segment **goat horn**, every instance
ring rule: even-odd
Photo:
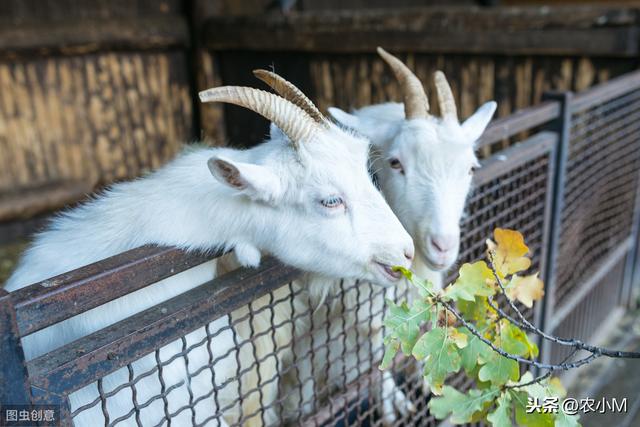
[[[261,80],[273,89],[274,91],[285,99],[291,102],[303,110],[319,124],[326,125],[327,121],[323,114],[320,111],[313,103],[299,88],[276,73],[262,69],[257,69],[252,72],[257,78]]]
[[[458,120],[457,109],[452,91],[444,73],[439,70],[435,72],[434,78],[441,115],[444,118],[450,118]]]
[[[261,115],[279,127],[289,138],[297,149],[300,142],[312,140],[319,128],[312,118],[303,110],[291,102],[286,100],[279,96],[262,90],[247,87],[231,86],[223,86],[206,90],[199,93],[200,101],[205,102],[226,102],[249,109]]]
[[[404,63],[394,56],[390,54],[380,47],[378,47],[377,52],[390,67],[394,73],[400,85],[404,100],[405,116],[407,119],[418,118],[426,118],[429,114],[429,105],[427,96],[423,86],[419,79],[415,75]]]

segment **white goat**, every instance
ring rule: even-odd
[[[266,117],[282,129],[283,135],[246,151],[218,148],[197,148],[189,150],[168,165],[142,179],[115,185],[92,201],[58,216],[27,251],[5,287],[10,291],[144,244],[172,245],[189,250],[233,248],[240,263],[247,266],[258,266],[262,252],[270,253],[289,265],[328,277],[350,276],[387,284],[396,283],[399,277],[391,269],[392,264],[408,266],[413,255],[413,243],[367,175],[368,142],[325,122],[319,123],[298,107],[278,96],[251,88],[219,87],[201,93],[201,100],[233,103],[250,109]],[[163,377],[167,390],[176,387],[166,398],[170,415],[187,402],[190,392],[197,399],[211,391],[213,382],[220,384],[234,377],[239,366],[253,366],[252,352],[235,348],[233,331],[228,328],[209,344],[201,346],[188,354],[188,369],[182,356],[164,366],[161,373],[144,378],[135,384],[139,405],[150,402],[139,415],[142,424],[151,426],[163,422],[166,409],[160,396],[159,374]],[[31,359],[116,322],[211,280],[215,275],[215,264],[207,263],[26,337],[23,341],[26,358]],[[204,398],[195,409],[195,421],[200,423],[228,404],[236,402],[241,386],[230,384],[218,392],[218,399]],[[123,425],[135,425],[131,388],[125,387],[107,400],[106,408],[111,422],[121,416]],[[106,423],[100,403],[74,417],[75,425],[88,426]],[[95,383],[70,395],[72,411],[99,397]],[[103,379],[103,392],[109,392],[129,380],[124,367]],[[132,364],[136,376],[155,368],[156,362],[153,353]],[[160,358],[163,362],[182,350],[182,343],[178,341],[161,348]],[[180,426],[192,424],[190,410],[171,415],[170,423]],[[208,364],[208,350],[221,359],[211,370],[205,369],[194,379],[189,374]],[[186,336],[189,345],[207,338],[202,328]],[[230,319],[220,318],[210,325],[213,332],[228,327]],[[243,406],[225,422],[234,422],[250,413]],[[273,354],[274,348],[259,349],[258,354]]]
[[[452,92],[442,71],[436,73],[435,80],[442,118],[429,115],[428,99],[420,81],[401,61],[379,48],[378,53],[391,67],[402,89],[404,103],[389,103],[362,108],[350,114],[336,108],[328,109],[336,120],[370,138],[375,148],[374,157],[384,157],[384,162],[376,167],[380,186],[388,202],[412,237],[420,255],[412,266],[419,276],[430,279],[438,289],[442,287],[443,273],[457,260],[460,238],[459,226],[467,196],[470,190],[473,170],[479,164],[474,152],[474,144],[484,131],[495,111],[496,102],[488,102],[461,125],[458,120]],[[316,350],[314,366],[299,362],[304,368],[298,374],[304,382],[306,375],[314,379],[305,383],[300,397],[293,390],[299,378],[288,378],[289,389],[284,392],[289,394],[287,412],[301,408],[305,414],[311,412],[313,394],[339,389],[355,379],[360,371],[367,372],[371,352],[379,356],[382,345],[382,316],[378,314],[363,322],[372,313],[380,313],[384,303],[383,296],[392,297],[392,289],[382,293],[360,283],[357,289],[352,283],[342,286],[352,289],[341,298],[335,298],[328,309],[318,308],[322,300],[321,293],[330,289],[335,297],[342,289],[335,284],[318,283],[303,287],[309,290],[315,330],[311,332],[313,337],[300,340],[297,351],[300,356],[306,354],[312,341]],[[396,386],[390,371],[384,371],[380,394],[384,421],[389,424],[395,421],[395,407],[404,412],[412,409],[412,404]],[[296,105],[313,104],[300,93],[265,72],[258,76],[284,96],[297,99]],[[355,344],[365,336],[371,336],[369,345],[359,345],[359,351],[354,351]],[[344,341],[335,339],[345,329]],[[334,322],[346,313],[349,318]]]

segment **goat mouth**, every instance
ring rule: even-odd
[[[386,278],[394,282],[399,280],[402,276],[402,272],[398,271],[394,271],[393,266],[376,261],[374,261],[374,263]]]
[[[436,262],[429,256],[425,254],[421,253],[421,257],[429,268],[435,271],[441,271],[445,270],[450,266],[446,263],[442,263]]]

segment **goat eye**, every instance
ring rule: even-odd
[[[330,209],[334,209],[339,207],[343,205],[344,203],[343,199],[339,196],[331,196],[327,198],[322,200],[321,199],[321,204],[326,208]]]
[[[403,172],[403,167],[400,161],[396,158],[393,158],[389,160],[389,164],[392,169],[395,169],[400,171]]]

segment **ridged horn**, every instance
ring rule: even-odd
[[[205,102],[226,102],[249,109],[261,115],[272,122],[286,134],[293,143],[297,147],[301,141],[311,141],[319,128],[313,119],[303,110],[299,107],[279,96],[262,90],[247,87],[231,86],[223,86],[205,90],[199,93],[200,101]]]
[[[279,75],[270,71],[262,69],[257,69],[252,71],[256,77],[271,87],[274,91],[285,99],[291,102],[303,110],[313,119],[318,123],[324,126],[327,122],[326,118],[307,96],[296,86]]]
[[[400,85],[403,96],[406,119],[419,118],[425,118],[429,116],[429,105],[427,96],[423,86],[419,79],[415,75],[404,63],[394,56],[390,54],[378,46],[377,51],[380,56],[391,68],[397,80]]]
[[[435,72],[434,79],[441,114],[442,118],[449,118],[458,120],[457,109],[452,91],[444,73],[439,70]]]

